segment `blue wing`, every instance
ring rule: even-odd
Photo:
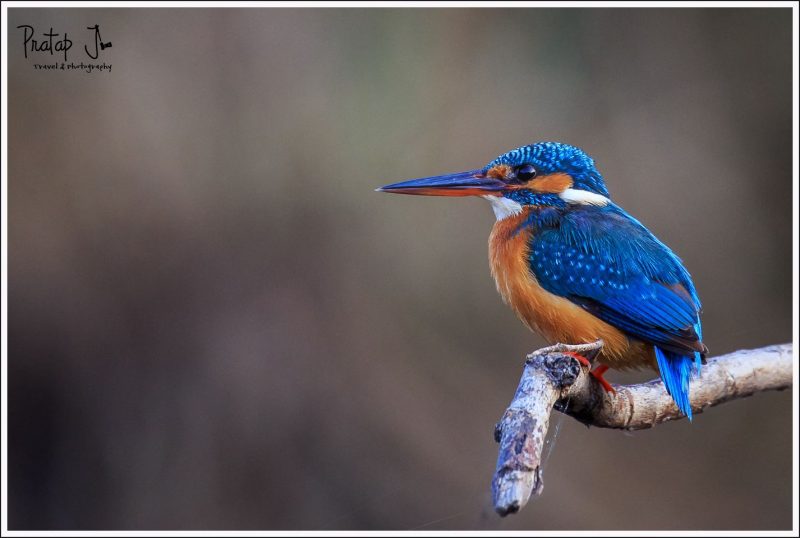
[[[600,208],[591,206],[574,208],[554,219],[547,215],[531,214],[534,221],[527,224],[541,228],[532,235],[529,264],[540,285],[549,292],[564,297],[631,336],[653,345],[659,370],[667,390],[683,413],[691,420],[692,410],[689,395],[689,382],[693,368],[699,369],[706,348],[701,341],[700,302],[689,274],[675,255],[639,222],[614,204]]]
[[[575,208],[561,216],[558,225],[540,230],[532,236],[530,252],[530,267],[542,287],[552,293],[564,297],[633,337],[652,344],[671,354],[692,356],[707,351],[701,341],[699,316],[700,302],[688,273],[674,254],[642,225],[620,208],[612,204],[602,208],[591,206]]]

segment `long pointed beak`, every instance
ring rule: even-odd
[[[486,177],[481,170],[470,171],[417,179],[387,185],[375,190],[383,192],[418,195],[449,196],[464,196],[483,195],[495,193],[499,194],[507,185],[503,182],[497,179]]]

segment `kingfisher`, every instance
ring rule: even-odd
[[[558,142],[539,142],[509,151],[479,169],[394,183],[377,189],[382,192],[418,195],[451,196],[479,196],[489,201],[497,218],[489,238],[490,270],[503,301],[510,306],[525,325],[551,343],[589,343],[601,339],[604,343],[591,373],[607,391],[615,391],[602,375],[610,368],[622,370],[648,368],[658,371],[665,387],[681,412],[691,420],[690,379],[699,372],[708,348],[703,344],[700,317],[701,303],[691,277],[680,259],[638,220],[612,201],[602,176],[591,157],[578,147]],[[584,365],[593,366],[585,357],[576,356]]]

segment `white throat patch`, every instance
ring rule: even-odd
[[[588,205],[603,206],[607,205],[610,201],[607,197],[584,190],[567,188],[559,194],[559,197],[567,203]]]
[[[517,215],[521,213],[523,209],[522,205],[515,201],[502,196],[484,195],[482,197],[490,202],[493,210],[498,221],[502,220],[511,216]]]
[[[601,206],[607,206],[611,201],[606,197],[589,191],[577,189],[566,189],[557,195],[564,201],[570,204],[575,204]],[[493,210],[498,221],[520,214],[523,210],[523,206],[517,202],[503,196],[485,195],[482,197],[490,202]]]

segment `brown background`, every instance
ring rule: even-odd
[[[490,509],[489,483],[497,451],[491,432],[516,387],[525,353],[541,345],[500,301],[489,274],[485,244],[494,219],[486,202],[379,195],[372,189],[387,182],[478,167],[508,149],[539,140],[561,140],[581,146],[596,158],[614,198],[682,256],[704,300],[704,336],[713,354],[791,340],[791,11],[787,9],[556,9],[360,10],[197,9],[11,10],[9,24],[9,511],[11,528],[120,529],[788,529],[791,525],[791,393],[764,394],[708,411],[695,419],[632,434],[589,429],[565,418],[546,466],[544,495],[520,514],[501,521]],[[83,59],[84,28],[98,23],[111,48],[101,53],[111,73],[39,72],[23,56],[20,23],[71,34],[71,59]],[[645,373],[608,376],[616,382],[651,378]]]

